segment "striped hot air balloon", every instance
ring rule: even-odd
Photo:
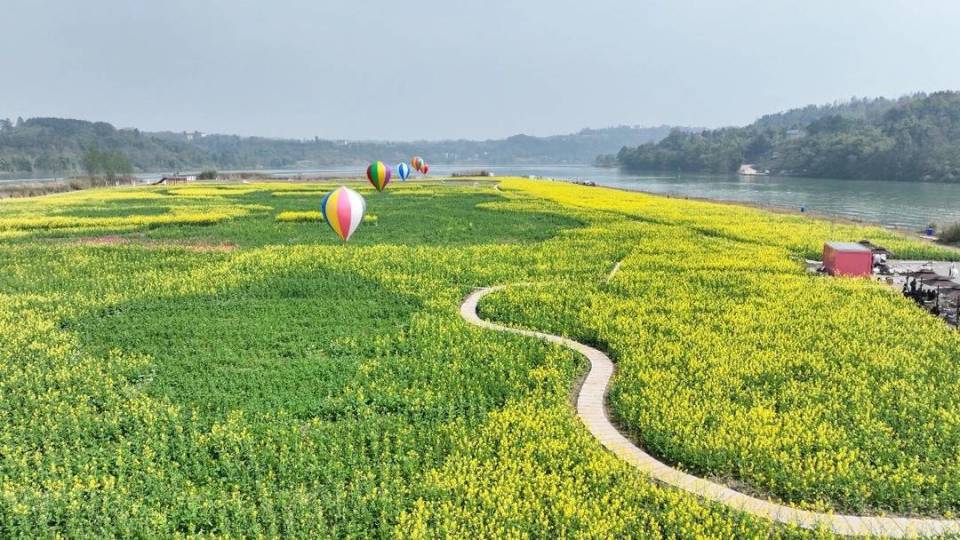
[[[391,169],[382,162],[380,160],[372,163],[367,169],[367,177],[370,182],[378,192],[382,192],[390,181],[392,174]]]
[[[411,166],[412,166],[414,170],[421,171],[424,162],[423,158],[419,157],[420,156],[416,156],[411,159]]]
[[[409,177],[411,169],[409,165],[405,163],[399,163],[397,166],[397,174],[401,181],[405,181]]]
[[[426,176],[429,170],[429,165],[425,162],[423,162],[420,171],[422,175]]]
[[[365,199],[358,193],[346,187],[342,186],[328,194],[322,199],[321,209],[324,219],[334,232],[346,243],[362,222],[366,207]]]

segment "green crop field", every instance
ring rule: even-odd
[[[650,452],[684,469],[796,507],[904,515],[953,516],[960,508],[960,336],[876,282],[807,276],[801,258],[816,257],[824,240],[872,239],[905,257],[949,258],[953,253],[876,228],[841,225],[733,206],[676,200],[552,182],[511,179],[502,182],[442,181],[391,184],[383,194],[361,185],[369,217],[343,245],[318,216],[320,198],[335,185],[275,183],[112,189],[0,202],[0,537],[194,536],[409,537],[825,537],[829,534],[788,528],[656,484],[603,449],[577,420],[570,396],[586,363],[572,352],[531,339],[479,329],[461,320],[457,307],[473,287],[523,283],[492,295],[479,306],[482,316],[593,342],[611,353],[619,369],[609,401],[614,417]]]

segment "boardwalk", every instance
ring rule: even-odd
[[[579,416],[589,431],[608,449],[621,458],[661,483],[690,492],[705,499],[770,520],[810,528],[821,527],[841,535],[854,536],[883,536],[901,538],[949,534],[960,534],[960,520],[947,520],[828,514],[801,510],[749,496],[721,485],[696,477],[673,468],[649,455],[633,443],[610,422],[605,409],[607,389],[614,370],[614,364],[606,354],[596,349],[564,337],[538,332],[512,328],[481,320],[476,312],[477,304],[483,297],[505,286],[480,288],[468,296],[461,306],[461,315],[467,322],[487,329],[538,338],[575,350],[590,361],[590,371],[576,398],[576,407]]]

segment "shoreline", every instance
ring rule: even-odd
[[[809,176],[801,174],[793,174],[779,171],[777,172],[765,172],[758,174],[741,174],[737,172],[724,173],[719,171],[719,173],[700,171],[678,171],[682,174],[697,176],[701,175],[706,176],[727,176],[731,177],[742,176],[765,176],[785,178],[797,178],[815,180],[839,180],[845,182],[877,182],[939,184],[945,184],[950,185],[960,183],[955,180],[908,180],[884,178],[857,178],[825,177]],[[633,175],[673,175],[678,174],[677,171],[653,169],[634,170],[613,166],[623,173]]]
[[[918,231],[865,220],[856,220],[836,215],[808,210],[804,212],[790,208],[756,202],[693,196],[683,196],[649,191],[641,189],[603,184],[598,184],[594,186],[631,193],[641,193],[647,195],[678,200],[683,200],[739,206],[756,210],[797,217],[807,217],[842,225],[863,226],[872,226],[906,235],[915,240],[926,242],[941,247],[960,251],[960,245],[948,244],[928,239]],[[560,179],[550,179],[550,180],[582,185],[572,180]]]

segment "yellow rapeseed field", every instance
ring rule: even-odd
[[[558,183],[514,179],[501,183],[394,183],[382,194],[355,183],[375,218],[343,245],[323,223],[277,220],[278,214],[316,212],[329,184],[278,183],[113,189],[0,202],[0,536],[202,536],[586,538],[746,538],[830,536],[782,527],[656,484],[606,452],[580,425],[569,402],[572,387],[585,365],[572,352],[529,339],[476,329],[460,319],[456,308],[474,286],[530,282],[492,295],[480,308],[485,316],[596,342],[611,352],[619,369],[610,405],[640,443],[673,463],[801,506],[948,514],[958,509],[958,338],[944,327],[877,283],[807,277],[798,258],[815,254],[825,239],[872,239],[906,255],[948,257],[949,253],[879,229],[841,226],[738,207],[675,200]],[[622,268],[607,284],[606,275],[618,260]]]

